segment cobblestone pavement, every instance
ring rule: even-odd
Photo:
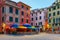
[[[60,40],[60,34],[53,34],[43,33],[39,33],[41,34],[33,35],[21,35],[17,36],[7,35],[0,35],[0,40]]]

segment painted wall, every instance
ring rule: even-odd
[[[30,7],[27,5],[23,3],[19,3],[21,2],[17,3],[13,2],[14,1],[10,2],[6,0],[5,1],[1,0],[0,1],[0,5],[1,3],[0,8],[0,17],[1,15],[0,20],[0,24],[2,24],[3,23],[2,20],[3,15],[5,18],[5,22],[4,23],[9,24],[17,23],[15,21],[16,16],[17,17],[19,21],[18,22],[17,24],[22,25],[26,23],[26,19],[28,19],[28,23],[30,24]],[[13,13],[11,13],[13,14],[9,13],[9,7],[12,6],[13,8]],[[15,12],[16,7],[19,11],[19,15],[16,15]],[[10,22],[9,20],[9,16],[12,16],[13,18],[13,22]],[[3,6],[5,9],[4,8],[5,12],[6,13],[2,13],[2,4]],[[21,15],[21,11],[24,11],[24,16]],[[22,24],[21,19],[24,18],[24,22]],[[24,9],[21,8],[21,5],[24,5]],[[28,7],[28,10],[26,10],[26,7]],[[28,17],[27,15],[28,13]],[[4,3],[4,4],[3,5],[3,3]],[[6,3],[7,3],[7,4],[6,5]]]
[[[30,24],[30,7],[26,6],[26,5],[20,2],[16,5],[19,7],[20,7],[20,25],[26,24],[26,20],[28,20],[28,24]],[[21,15],[22,10],[24,12],[24,16]],[[24,22],[21,21],[22,17],[24,20]],[[25,8],[21,8],[22,4],[24,7]],[[28,11],[26,8],[28,7]],[[28,17],[27,15],[28,13]]]
[[[46,11],[48,10],[44,10],[37,9],[33,10],[31,12],[31,18],[34,18],[34,20],[30,22],[33,23],[33,26],[41,26],[39,24],[39,22],[42,22],[42,25],[45,25],[46,15]],[[38,20],[36,20],[36,16],[37,17]],[[41,20],[40,18],[41,15]],[[33,13],[33,17],[32,15]],[[38,15],[36,15],[36,14],[37,14]],[[36,24],[37,22],[37,25]]]

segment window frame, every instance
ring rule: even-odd
[[[40,16],[39,18],[41,21],[42,17],[42,16]]]
[[[15,22],[19,23],[18,22],[18,20],[17,22],[18,18],[15,18]]]
[[[60,11],[57,11],[57,15],[59,15],[60,13]]]
[[[9,16],[9,21],[12,22],[13,22],[13,17]],[[10,18],[11,18],[11,19],[10,20]]]
[[[34,19],[35,18],[31,18],[32,22]]]
[[[28,19],[27,18],[26,23],[28,23]]]
[[[52,9],[55,10],[56,10],[56,6],[53,6]]]
[[[21,22],[24,22],[24,19],[22,17]]]
[[[21,11],[21,15],[24,16],[24,11]]]
[[[55,14],[57,13],[53,12],[53,16],[57,15]]]
[[[17,8],[15,12],[16,14],[17,16],[19,14],[19,10]]]
[[[5,12],[5,8],[3,6],[2,8],[2,13],[4,13]]]
[[[9,13],[13,13],[13,7],[9,7]]]
[[[49,13],[49,17],[51,17],[51,13]]]

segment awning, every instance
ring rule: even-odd
[[[36,27],[34,26],[32,26],[32,29],[36,29]]]
[[[18,28],[20,26],[18,24],[14,24],[9,27],[13,28]]]
[[[29,29],[36,29],[35,26],[31,26],[33,27],[26,27]]]
[[[22,26],[17,27],[20,28],[26,28],[28,27]]]
[[[35,26],[32,26],[32,28],[35,28]]]
[[[29,24],[24,24],[22,25],[28,28],[29,27],[33,27]]]

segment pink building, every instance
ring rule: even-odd
[[[34,26],[41,26],[41,27],[45,25],[46,17],[46,13],[47,15],[46,10],[47,9],[35,9],[31,11],[31,25]]]

